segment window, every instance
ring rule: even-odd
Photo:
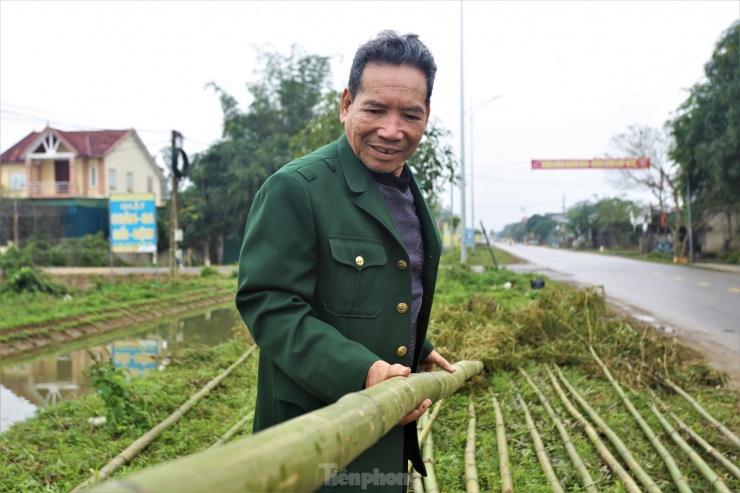
[[[151,176],[147,176],[147,192],[149,193],[153,193],[153,177]]]
[[[111,190],[115,190],[117,186],[116,173],[115,169],[110,169],[109,172],[109,187]]]
[[[26,186],[26,172],[14,172],[10,174],[10,190],[16,191],[25,190]]]
[[[98,169],[97,165],[92,165],[89,170],[89,185],[91,189],[97,189],[98,187]]]
[[[133,191],[133,173],[129,172],[126,175],[126,185],[128,193]]]

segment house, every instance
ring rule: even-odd
[[[48,127],[41,131],[31,133],[0,155],[0,196],[6,199],[22,199],[26,210],[32,207],[37,216],[56,216],[63,227],[57,234],[76,237],[101,231],[108,237],[108,199],[111,194],[136,194],[149,193],[154,194],[156,206],[164,206],[165,179],[163,173],[147,150],[134,129],[120,130],[66,131]],[[40,232],[52,234],[49,230],[36,231],[26,224],[24,237]],[[4,243],[9,237],[0,229],[0,243]]]

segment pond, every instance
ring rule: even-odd
[[[237,311],[232,307],[219,307],[194,315],[186,314],[171,318],[166,317],[144,327],[134,327],[117,331],[107,339],[96,338],[86,345],[84,341],[73,343],[74,348],[65,352],[64,346],[49,354],[18,364],[0,365],[0,432],[7,430],[11,424],[32,416],[37,409],[93,392],[84,371],[94,358],[112,359],[115,366],[127,368],[132,377],[140,377],[165,366],[167,356],[178,350],[201,346],[216,346],[229,340],[232,336],[232,330],[241,320]]]

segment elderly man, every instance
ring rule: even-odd
[[[258,193],[248,218],[241,254],[236,305],[260,349],[257,404],[254,427],[256,432],[337,401],[343,395],[370,387],[387,379],[438,366],[448,371],[455,371],[426,338],[440,255],[440,242],[434,219],[406,162],[415,151],[426,129],[436,68],[432,55],[416,35],[386,31],[361,46],[355,55],[347,87],[342,93],[340,118],[346,133],[337,141],[288,164],[269,178]],[[405,488],[406,460],[411,460],[417,470],[424,471],[418,447],[415,421],[432,404],[427,398],[380,441],[341,471],[326,471],[336,475],[328,484],[397,492]],[[351,484],[363,473],[370,473],[370,484]]]

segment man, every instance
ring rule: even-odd
[[[248,218],[241,254],[236,304],[260,351],[255,432],[335,402],[347,393],[359,391],[393,377],[439,366],[448,371],[455,370],[425,338],[430,315],[441,247],[434,219],[406,162],[418,146],[428,122],[436,65],[430,52],[417,36],[386,31],[357,49],[347,87],[342,94],[340,117],[346,132],[339,140],[282,167],[264,183],[254,202]],[[382,439],[348,466],[346,473],[364,472],[401,475],[409,459],[418,471],[425,471],[417,443],[415,420],[432,404],[427,398]],[[401,485],[386,489],[400,491]]]

